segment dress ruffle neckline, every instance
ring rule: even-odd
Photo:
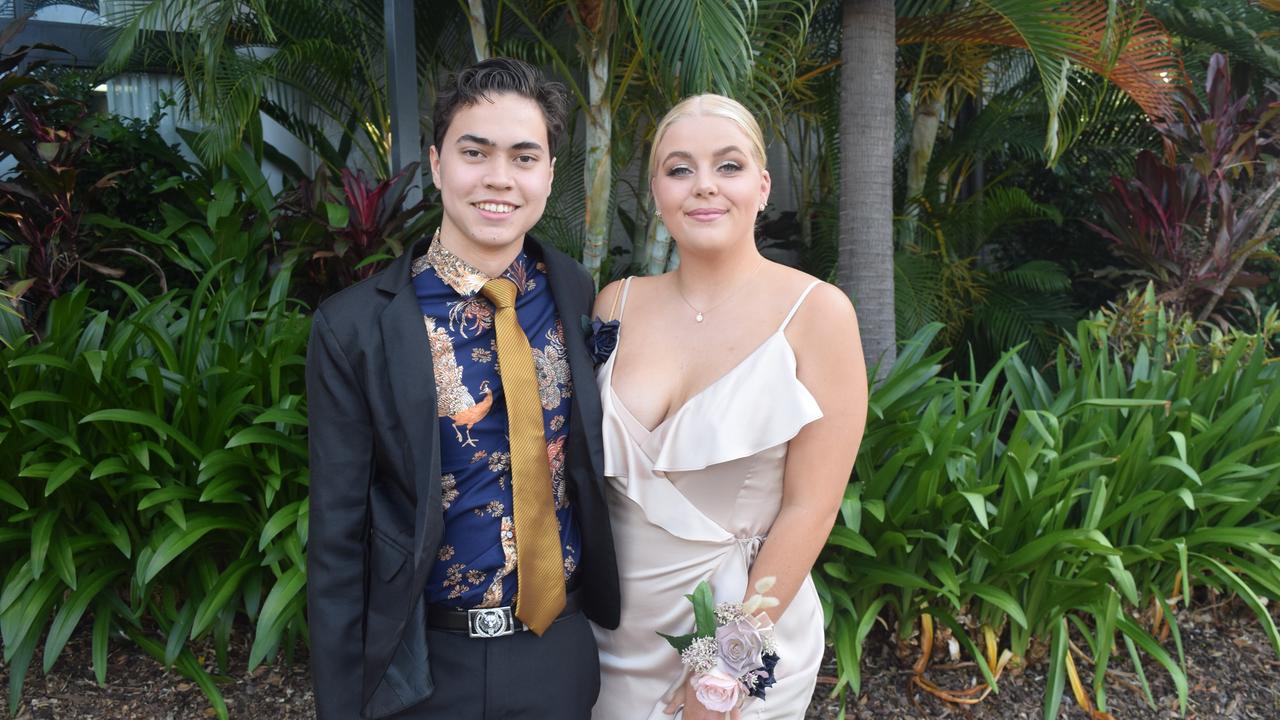
[[[809,423],[824,416],[816,400],[796,375],[796,357],[781,328],[768,338],[737,365],[695,395],[653,429],[643,427],[612,389],[613,354],[598,371],[602,398],[604,439],[607,448],[605,474],[621,481],[625,495],[643,509],[650,521],[687,540],[721,543],[731,540],[731,535],[692,506],[688,499],[665,477],[653,477],[671,472],[690,472],[752,456],[764,450],[789,442]]]

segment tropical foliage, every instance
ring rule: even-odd
[[[30,663],[39,646],[47,673],[78,626],[91,621],[94,672],[99,682],[107,682],[109,643],[122,635],[199,684],[222,719],[227,714],[214,680],[188,644],[212,637],[219,672],[228,672],[227,647],[239,617],[256,624],[251,665],[297,646],[303,626],[307,475],[302,367],[310,320],[289,301],[290,263],[268,276],[269,197],[223,182],[194,198],[195,214],[165,208],[169,225],[158,235],[135,229],[150,252],[166,254],[195,279],[194,286],[149,292],[112,280],[126,302],[114,308],[109,295],[81,286],[52,301],[39,338],[29,335],[11,315],[3,320],[0,362],[6,369],[0,389],[0,459],[14,471],[0,479],[5,522],[0,528],[0,557],[6,570],[0,590],[0,635],[10,676],[9,710],[15,710]],[[256,188],[261,176],[246,178]]]
[[[375,185],[362,171],[342,170],[339,184],[323,167],[313,179],[304,177],[280,199],[279,233],[290,242],[286,252],[301,254],[305,274],[303,282],[294,294],[314,305],[319,299],[373,274],[385,260],[399,254],[439,221],[439,207],[422,200],[411,206],[405,201],[416,164]]]
[[[189,166],[176,149],[165,144],[156,131],[157,119],[128,121],[89,112],[76,74],[52,69],[28,57],[33,50],[59,51],[50,45],[0,54],[0,167],[12,168],[0,180],[0,283],[27,320],[27,328],[35,333],[51,301],[81,283],[153,273],[155,264],[134,249],[114,245],[87,220],[93,212],[125,213],[141,225],[154,226],[159,220],[150,206],[137,200]],[[17,26],[11,26],[0,38],[0,49],[4,45]]]
[[[1023,190],[990,186],[983,195],[939,207],[923,206],[910,220],[925,227],[915,242],[905,243],[897,258],[895,284],[900,336],[910,337],[930,323],[940,322],[943,326],[934,341],[956,351],[949,364],[962,363],[966,356],[975,359],[981,367],[990,367],[1007,348],[1025,344],[1024,357],[1034,365],[1049,358],[1056,343],[1056,331],[1074,320],[1069,295],[1070,280],[1063,270],[1050,260],[1032,260],[1015,265],[995,251],[1002,236],[1024,232],[1031,222],[1045,220],[1061,225],[1062,217],[1054,207],[1034,202]]]
[[[1053,717],[1077,663],[1094,664],[1094,687],[1076,689],[1077,704],[1107,710],[1106,666],[1118,655],[1171,677],[1185,703],[1189,679],[1173,610],[1220,590],[1252,609],[1280,652],[1266,603],[1280,600],[1280,435],[1280,311],[1260,307],[1276,295],[1280,13],[1272,0],[754,0],[734,3],[706,0],[476,0],[433,4],[415,17],[416,83],[428,107],[444,72],[486,55],[521,56],[566,82],[575,107],[539,236],[582,258],[601,282],[628,273],[663,273],[679,260],[650,203],[646,159],[656,119],[684,94],[719,90],[743,99],[765,125],[776,197],[759,228],[764,251],[840,284],[855,296],[869,353],[885,352],[866,438],[836,526],[817,572],[843,689],[859,687],[862,646],[876,621],[923,642],[912,681],[945,699],[965,703],[995,687],[1010,664],[1048,661],[1045,717]],[[65,75],[19,48],[0,57],[0,464],[0,635],[13,709],[38,654],[49,671],[78,627],[91,635],[96,678],[107,683],[110,645],[130,641],[199,684],[217,713],[231,634],[252,626],[252,666],[288,655],[305,639],[306,456],[302,369],[308,306],[372,272],[438,223],[437,198],[408,205],[414,168],[392,170],[383,4],[374,0],[148,0],[113,4],[119,34],[104,69]],[[163,143],[155,120],[126,121],[90,111],[93,85],[115,72],[158,68],[182,78],[176,105],[186,149]],[[936,632],[956,638],[983,676],[975,688],[943,689],[928,680],[928,646]],[[265,140],[271,120],[304,144],[315,162],[285,156]],[[281,170],[283,191],[266,181],[264,161]],[[213,645],[211,666],[193,651]]]
[[[859,688],[862,645],[876,618],[888,611],[904,638],[920,624],[931,641],[934,622],[950,631],[976,662],[985,687],[998,688],[998,676],[1012,658],[1026,659],[1037,641],[1046,642],[1050,665],[1044,718],[1056,717],[1069,662],[1095,664],[1093,700],[1106,709],[1105,667],[1122,647],[1138,667],[1155,664],[1172,677],[1185,713],[1188,682],[1180,644],[1173,655],[1156,640],[1162,621],[1178,634],[1171,606],[1192,603],[1197,587],[1210,586],[1240,597],[1254,612],[1280,654],[1280,640],[1264,599],[1278,593],[1275,515],[1280,508],[1280,437],[1273,431],[1280,414],[1280,365],[1267,361],[1272,337],[1232,336],[1225,354],[1209,363],[1202,350],[1169,344],[1166,319],[1150,297],[1141,335],[1131,335],[1130,354],[1115,352],[1104,316],[1081,322],[1075,335],[1057,349],[1053,370],[1043,375],[1010,350],[990,372],[944,376],[939,363],[944,354],[927,352],[938,326],[929,326],[906,344],[897,364],[871,397],[872,418],[836,528],[818,572],[843,683]],[[1084,640],[1085,658],[1068,647],[1070,634]],[[926,686],[927,649],[914,679]],[[968,689],[950,697],[974,696]]]
[[[1099,195],[1103,225],[1093,227],[1112,242],[1115,252],[1141,280],[1151,279],[1176,312],[1189,311],[1204,321],[1246,289],[1264,283],[1267,276],[1246,272],[1246,265],[1264,252],[1280,232],[1274,221],[1280,208],[1280,96],[1272,92],[1258,98],[1233,92],[1226,58],[1219,54],[1212,57],[1205,89],[1207,107],[1192,95],[1182,97],[1178,117],[1157,125],[1170,150],[1180,161],[1161,160],[1148,150],[1139,154],[1134,179],[1112,178],[1113,192]]]

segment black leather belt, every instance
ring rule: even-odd
[[[512,606],[460,610],[431,605],[427,609],[427,624],[431,629],[468,635],[473,638],[489,638],[505,636],[529,629],[520,620],[514,617]],[[567,592],[565,606],[556,620],[581,612],[582,607],[582,590],[578,588]]]

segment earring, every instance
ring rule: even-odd
[[[759,210],[760,212],[764,212],[766,208],[766,204],[765,202],[761,202],[759,206]]]
[[[659,218],[663,217],[660,209],[656,208],[654,210],[654,216]]]

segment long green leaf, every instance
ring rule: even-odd
[[[1066,683],[1066,666],[1069,641],[1067,619],[1063,617],[1052,624],[1052,637],[1049,653],[1050,664],[1046,679],[1047,683],[1044,699],[1043,716],[1044,720],[1057,720],[1062,697]]]
[[[187,437],[169,424],[152,413],[127,409],[119,408],[102,410],[91,413],[80,420],[80,424],[94,422],[116,422],[141,425],[149,428],[156,432],[162,439],[171,437],[183,447],[192,457],[201,457],[203,452]]]
[[[1185,713],[1187,700],[1188,688],[1186,676],[1182,669],[1154,639],[1127,616],[1121,614],[1117,619],[1117,626],[1126,637],[1130,639],[1145,652],[1158,662],[1163,665],[1173,681],[1178,695],[1181,712]]]
[[[99,594],[122,572],[119,568],[103,568],[91,574],[65,601],[55,616],[46,638],[43,654],[43,670],[47,674],[53,666],[89,604],[98,598]]]
[[[278,579],[268,595],[258,619],[254,641],[250,652],[249,665],[250,669],[257,667],[265,658],[269,649],[278,645],[280,637],[285,625],[293,619],[286,611],[292,605],[295,598],[305,586],[306,576],[302,568],[293,567]]]
[[[207,534],[216,530],[242,530],[244,526],[242,522],[220,517],[202,517],[189,521],[185,529],[175,526],[171,527],[169,531],[157,545],[141,576],[143,583],[149,583],[170,563]]]

